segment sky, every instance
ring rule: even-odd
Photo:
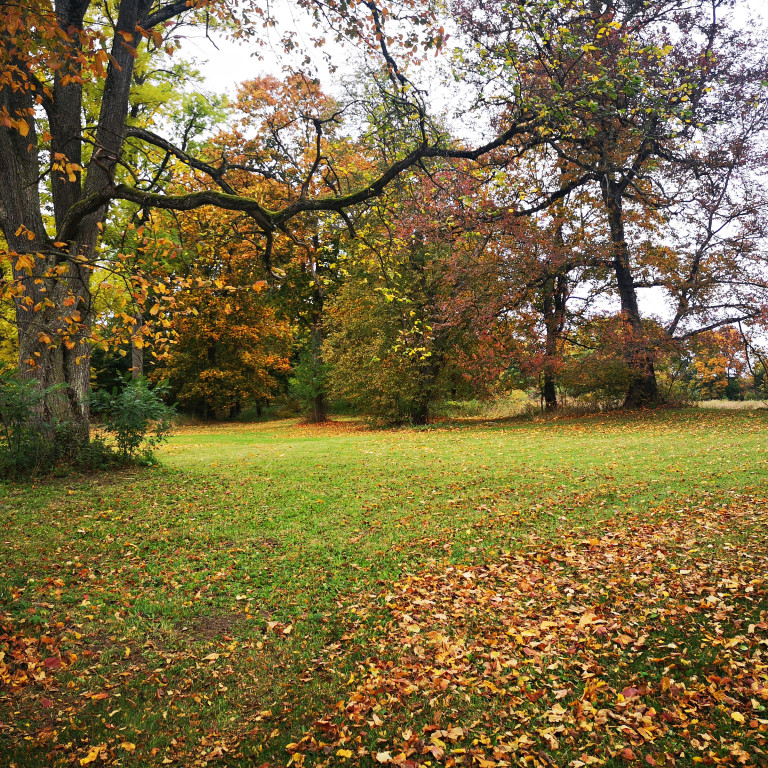
[[[280,76],[282,65],[287,61],[279,41],[280,30],[273,30],[264,47],[257,49],[228,40],[222,35],[214,33],[208,38],[201,32],[186,37],[182,49],[183,55],[195,57],[204,80],[205,88],[219,93],[226,92],[232,95],[236,92],[237,86],[245,80],[266,74]],[[311,43],[313,31],[304,13],[288,0],[278,0],[271,7],[283,28],[295,30],[302,49],[310,54],[325,88],[330,90],[332,80],[339,77],[330,74],[319,51],[315,50]],[[734,12],[741,23],[748,27],[757,18],[764,20],[768,17],[768,0],[735,0]],[[356,55],[351,45],[343,49],[335,44],[328,44],[341,73],[351,74]],[[253,54],[255,49],[262,57],[257,59]]]
[[[297,66],[305,53],[310,56],[326,89],[335,76],[330,74],[321,51],[314,48],[311,41],[314,31],[305,13],[287,0],[279,0],[270,7],[281,25],[271,30],[258,30],[264,34],[264,44],[260,46],[229,40],[224,35],[214,32],[207,38],[200,29],[186,36],[181,51],[182,55],[194,58],[204,79],[204,87],[212,91],[234,95],[239,84],[246,80],[269,74],[279,78],[283,73],[283,66],[291,64]],[[279,40],[283,30],[290,30],[296,33],[296,41],[302,56],[287,57]],[[342,63],[349,62],[354,54],[351,45],[343,49],[337,44],[330,43],[326,48],[333,49],[336,60]]]

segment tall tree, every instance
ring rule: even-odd
[[[516,137],[528,137],[540,118],[523,98],[508,112],[508,125],[487,141],[471,148],[453,143],[429,121],[424,94],[412,86],[401,63],[441,44],[443,32],[433,21],[428,4],[408,1],[385,7],[372,0],[356,5],[353,13],[344,0],[302,0],[299,4],[345,39],[353,38],[382,62],[386,94],[399,120],[408,124],[409,143],[393,157],[381,157],[373,172],[362,180],[353,168],[338,167],[321,150],[326,122],[317,116],[307,118],[314,158],[304,174],[293,176],[285,194],[270,207],[238,184],[237,173],[270,178],[269,158],[254,157],[234,168],[226,154],[202,159],[151,130],[130,124],[128,113],[138,50],[163,51],[167,24],[206,22],[209,14],[235,19],[259,18],[269,26],[269,7],[254,0],[238,3],[221,0],[113,0],[103,5],[87,0],[21,0],[4,4],[0,24],[0,227],[6,238],[13,269],[21,370],[45,386],[62,383],[68,396],[48,403],[44,419],[56,416],[70,420],[76,441],[88,440],[88,340],[93,319],[90,280],[110,202],[123,199],[145,209],[189,210],[207,205],[241,212],[253,222],[269,257],[275,237],[288,229],[291,221],[304,214],[343,214],[349,207],[376,198],[401,172],[435,157],[452,156],[476,159]],[[172,195],[157,190],[157,172],[130,163],[136,155],[126,151],[126,137],[160,151],[159,171],[172,165],[185,165],[207,178],[207,188]],[[84,83],[93,78],[102,79],[95,127],[84,124]],[[315,179],[323,178],[323,192],[314,192]],[[240,27],[241,36],[251,35],[254,29]]]
[[[647,229],[647,217],[670,211],[690,193],[689,185],[718,157],[701,152],[698,145],[707,131],[715,131],[733,148],[758,140],[768,126],[764,105],[768,67],[764,38],[729,26],[728,0],[576,0],[560,5],[516,0],[514,14],[501,13],[501,6],[469,0],[455,5],[472,45],[464,60],[471,63],[470,75],[482,79],[486,87],[479,106],[496,106],[503,124],[505,103],[521,88],[529,89],[547,123],[538,131],[553,174],[562,162],[597,189],[611,244],[610,262],[626,328],[625,359],[630,371],[626,405],[641,406],[658,400],[652,343],[645,335],[637,289],[644,284],[643,251],[636,241]],[[516,55],[519,37],[541,41],[536,58],[525,62]],[[731,176],[710,174],[709,205],[721,199]],[[669,226],[669,217],[657,216],[659,226]]]

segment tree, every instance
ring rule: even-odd
[[[497,341],[493,349],[497,360],[489,365],[491,370],[500,365],[516,375],[525,386],[537,382],[545,409],[550,412],[558,409],[557,382],[571,334],[590,312],[595,297],[609,290],[604,263],[607,243],[600,231],[602,220],[587,189],[577,189],[544,211],[524,218],[517,216],[515,206],[504,201],[509,190],[521,185],[542,186],[538,178],[540,154],[533,151],[503,172],[496,170],[488,192],[488,179],[478,174],[472,196],[471,211],[464,215],[475,234],[476,248],[455,249],[446,274],[452,285],[446,311],[451,320]]]
[[[490,392],[504,366],[494,329],[478,323],[476,314],[461,309],[466,293],[460,296],[457,264],[465,254],[481,251],[488,240],[470,226],[474,207],[466,203],[476,182],[465,163],[447,164],[433,169],[428,177],[412,174],[402,177],[391,187],[387,195],[356,221],[356,238],[340,244],[343,284],[329,303],[329,334],[324,348],[332,392],[364,413],[382,422],[428,424],[443,399]]]
[[[750,365],[744,337],[735,326],[725,326],[715,330],[702,333],[690,339],[687,345],[689,363],[686,372],[689,385],[697,399],[717,399],[726,398],[732,400],[744,399],[742,388],[746,383]]]
[[[155,313],[168,330],[170,344],[151,378],[169,382],[171,395],[183,407],[197,412],[206,418],[215,418],[218,411],[227,410],[233,417],[248,402],[262,403],[271,397],[289,372],[289,355],[292,333],[291,325],[270,302],[262,264],[248,239],[240,237],[233,215],[201,209],[177,217],[181,254],[168,265],[175,270],[184,272],[184,281],[177,281],[170,301],[141,308],[149,318]]]
[[[764,39],[728,27],[727,3],[719,0],[694,1],[581,0],[565,5],[519,1],[513,14],[502,13],[500,7],[475,2],[457,3],[457,13],[473,47],[464,54],[468,72],[487,86],[479,107],[495,107],[503,125],[505,105],[522,89],[530,89],[547,124],[539,128],[540,148],[548,154],[552,176],[565,169],[596,189],[612,248],[608,257],[625,324],[625,358],[630,374],[625,404],[643,406],[658,400],[652,343],[645,336],[637,289],[649,284],[646,275],[654,249],[644,250],[650,226],[657,226],[662,239],[672,222],[673,209],[689,200],[692,184],[698,187],[698,202],[712,211],[722,205],[736,165],[725,157],[758,143],[766,130],[765,98],[767,63]],[[690,319],[691,296],[702,286],[695,255],[679,310]],[[517,56],[519,37],[541,41],[536,58],[526,61]],[[710,130],[718,135],[720,152],[701,152],[699,144]],[[740,306],[739,318],[758,314],[753,305],[746,315]],[[726,312],[716,320],[720,324],[730,321]],[[695,184],[705,174],[710,184]],[[724,166],[731,172],[712,172]],[[703,255],[701,248],[685,248]]]
[[[308,112],[302,119],[310,129],[309,165],[282,179],[283,193],[270,206],[241,186],[243,176],[271,180],[269,157],[250,156],[245,163],[233,163],[226,153],[204,158],[143,126],[130,125],[129,116],[136,58],[146,50],[158,54],[166,47],[167,24],[206,22],[210,14],[231,20],[259,18],[270,26],[269,10],[253,0],[242,3],[139,0],[115,0],[103,7],[88,0],[59,0],[52,7],[38,0],[7,5],[0,30],[3,77],[0,83],[0,227],[5,234],[13,267],[21,370],[44,385],[63,383],[69,395],[58,404],[50,403],[42,416],[49,419],[54,412],[71,421],[78,440],[88,440],[88,339],[93,322],[90,281],[109,204],[121,199],[143,209],[190,210],[209,205],[247,215],[264,244],[263,255],[269,261],[276,237],[289,231],[291,222],[306,214],[343,216],[350,207],[372,200],[404,171],[439,157],[477,159],[514,140],[518,152],[541,141],[536,131],[547,122],[527,93],[506,104],[506,126],[472,148],[454,141],[429,119],[425,95],[411,83],[401,63],[419,58],[417,52],[441,46],[443,35],[428,6],[409,1],[385,8],[370,0],[357,5],[353,14],[346,2],[300,2],[318,21],[325,20],[338,37],[357,40],[370,55],[378,55],[384,73],[379,90],[409,141],[379,159],[362,179],[355,169],[342,166],[322,152],[325,118]],[[206,179],[206,188],[167,194],[158,185],[166,170],[183,165]],[[96,91],[98,120],[92,129],[83,123],[84,81],[92,76],[104,82]],[[126,150],[126,139],[154,149],[157,165],[132,163],[137,152]],[[556,189],[540,195],[534,207],[540,209],[567,190]],[[241,25],[235,33],[244,36],[254,31]],[[395,19],[395,29],[387,27],[387,19]]]
[[[246,403],[262,403],[270,399],[290,369],[288,357],[291,335],[289,323],[278,318],[274,309],[252,292],[244,291],[227,292],[213,288],[190,290],[188,296],[177,303],[177,314],[173,324],[177,338],[163,364],[154,371],[154,378],[165,378],[170,385],[170,393],[182,407],[196,411],[205,418],[215,418],[218,411],[225,410],[232,416],[238,415]]]

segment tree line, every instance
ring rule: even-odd
[[[19,371],[43,390],[60,389],[36,408],[42,423],[67,422],[74,442],[88,443],[91,378],[116,349],[136,373],[153,356],[151,375],[166,378],[180,403],[212,413],[268,398],[289,380],[316,420],[324,417],[328,391],[383,420],[425,422],[443,398],[486,397],[504,386],[537,384],[547,409],[557,409],[559,393],[596,394],[631,407],[654,405],[684,386],[740,378],[760,388],[765,374],[760,336],[765,318],[765,156],[767,64],[764,29],[740,24],[727,0],[567,0],[457,1],[448,6],[453,37],[446,45],[446,21],[418,0],[297,3],[316,23],[317,35],[344,41],[365,52],[353,83],[327,90],[301,66],[279,78],[266,75],[243,84],[236,99],[203,98],[177,85],[192,73],[173,56],[185,28],[219,27],[256,45],[271,26],[270,9],[261,3],[56,0],[5,3],[0,18],[0,227],[4,237],[1,323],[14,330]],[[436,52],[458,86],[448,111],[435,115],[422,61]],[[653,291],[662,312],[644,315],[642,292]]]

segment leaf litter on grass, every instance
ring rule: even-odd
[[[563,663],[551,671],[526,662],[536,637],[513,651],[498,641],[500,665],[517,658],[520,691],[475,668],[499,627],[491,602],[448,612],[444,623],[431,617],[429,606],[410,606],[402,584],[429,591],[460,587],[497,582],[507,618],[539,632],[551,612],[581,605],[597,616],[630,589],[662,604],[670,576],[690,579],[691,561],[728,563],[752,556],[741,569],[764,572],[759,501],[729,495],[728,488],[755,493],[765,487],[764,418],[728,419],[729,444],[722,441],[723,420],[675,417],[641,422],[626,419],[519,426],[504,437],[506,429],[383,433],[366,431],[342,441],[283,440],[299,430],[292,425],[261,435],[258,445],[279,458],[245,471],[232,458],[258,449],[219,430],[209,447],[218,459],[225,448],[239,475],[188,469],[206,457],[188,456],[177,470],[159,470],[104,491],[90,482],[12,491],[8,533],[0,574],[6,640],[0,642],[9,677],[22,671],[15,691],[0,679],[0,755],[22,767],[96,765],[225,765],[282,768],[293,759],[285,744],[299,744],[294,763],[344,765],[492,762],[513,764],[598,762],[643,765],[674,758],[680,766],[694,763],[762,765],[764,700],[758,690],[745,707],[712,712],[710,736],[673,723],[643,750],[628,739],[606,752],[622,723],[599,724],[581,738],[553,732],[558,745],[536,732],[561,723],[538,723],[546,694],[570,714],[589,679],[578,665]],[[644,655],[619,642],[598,657],[604,673],[591,672],[613,691],[663,711],[641,680],[695,688],[689,677],[707,678],[698,668],[764,638],[762,586],[738,596],[720,627],[729,641],[744,633],[749,640],[724,649],[701,638],[713,613],[681,615],[680,629],[655,604],[632,598],[648,628]],[[443,675],[428,697],[398,691],[361,725],[340,729],[349,718],[332,703],[351,699],[367,673],[356,665],[369,657],[381,676],[398,675],[401,688],[423,683],[418,670],[436,651],[424,638],[432,630],[469,647],[466,676],[510,690],[521,703],[508,705],[490,688]],[[659,545],[631,572],[617,572],[611,586],[600,552],[620,529],[617,546],[632,549],[654,524]],[[409,751],[413,733],[429,743],[433,733],[444,743],[443,756]],[[557,568],[564,585],[557,599],[536,593]],[[615,710],[603,686],[585,697],[595,709]],[[494,750],[524,736],[539,742],[495,758]],[[408,613],[420,632],[392,631],[397,611]],[[663,502],[666,508],[632,521],[626,514]],[[48,671],[40,662],[58,656],[63,666]],[[752,659],[753,676],[762,686],[760,660]],[[329,453],[337,458],[336,473],[326,474]],[[663,518],[679,518],[665,532]],[[722,689],[736,699],[727,680]]]
[[[732,493],[730,502],[713,508],[655,509],[644,515],[609,521],[598,536],[567,535],[560,542],[525,552],[503,553],[493,562],[464,566],[433,564],[400,580],[385,597],[384,620],[356,640],[364,652],[348,682],[349,694],[287,748],[293,765],[479,766],[485,768],[509,766],[668,765],[768,766],[768,586],[766,566],[768,527],[763,500]]]

